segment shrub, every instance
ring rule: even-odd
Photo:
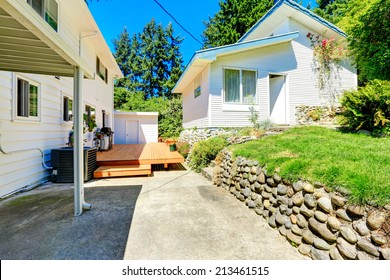
[[[187,158],[188,155],[190,150],[190,146],[188,142],[184,142],[184,141],[182,142],[177,142],[177,149],[180,154],[185,158]]]
[[[343,108],[342,113],[339,119],[339,123],[351,130],[358,130],[362,129],[371,131],[375,134],[390,134],[390,81],[373,80],[364,87],[362,87],[357,90],[345,91],[340,101]]]
[[[196,172],[200,172],[200,170],[208,165],[217,155],[220,151],[228,145],[228,141],[222,137],[213,137],[206,140],[199,142],[194,145],[193,150],[191,154],[190,167],[194,169]]]

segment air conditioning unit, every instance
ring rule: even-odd
[[[51,161],[53,169],[52,181],[59,183],[73,183],[74,179],[74,174],[73,153],[74,147],[63,147],[65,148],[51,149]],[[93,174],[97,167],[96,153],[97,149],[89,147],[84,147],[84,182],[91,180],[93,178]]]

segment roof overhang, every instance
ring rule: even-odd
[[[6,71],[34,73],[39,74],[61,76],[74,76],[74,67],[79,67],[83,70],[85,78],[94,78],[94,70],[83,61],[75,50],[71,49],[69,45],[28,5],[26,1],[20,0],[0,0],[0,70]]]
[[[273,29],[280,24],[287,18],[293,19],[309,27],[321,35],[326,31],[326,35],[332,37],[347,37],[347,34],[333,24],[327,21],[313,12],[307,9],[301,5],[291,0],[280,0],[250,29],[240,38],[238,42],[242,42],[252,40],[261,37],[268,36]]]
[[[278,35],[258,39],[224,46],[197,51],[192,58],[186,68],[176,85],[172,91],[174,93],[182,93],[188,85],[206,66],[214,61],[219,57],[227,55],[231,55],[237,53],[275,45],[289,42],[299,37],[299,31]]]
[[[160,114],[157,112],[126,112],[120,111],[116,111],[113,113],[117,116],[157,116]]]

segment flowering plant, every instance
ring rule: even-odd
[[[314,56],[319,64],[318,71],[318,85],[321,90],[325,88],[326,82],[330,80],[331,76],[332,69],[338,65],[346,56],[346,49],[343,41],[336,41],[335,38],[327,38],[323,35],[316,35],[309,32],[306,37],[311,41],[311,45],[314,49]]]

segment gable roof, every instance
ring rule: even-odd
[[[267,32],[282,22],[286,18],[292,18],[300,22],[304,22],[308,26],[309,26],[319,33],[323,33],[324,26],[339,36],[347,37],[347,34],[340,29],[338,27],[322,18],[313,12],[307,9],[294,1],[290,0],[280,0],[254,25],[237,41],[240,42],[251,40],[254,38],[264,37]]]
[[[241,42],[229,45],[197,51],[191,59],[185,70],[176,84],[172,91],[174,93],[180,93],[184,91],[189,82],[190,82],[209,64],[216,60],[219,56],[230,55],[236,53],[270,46],[288,42],[292,41],[294,39],[298,38],[299,34],[299,31],[289,33],[262,38],[250,41]]]

